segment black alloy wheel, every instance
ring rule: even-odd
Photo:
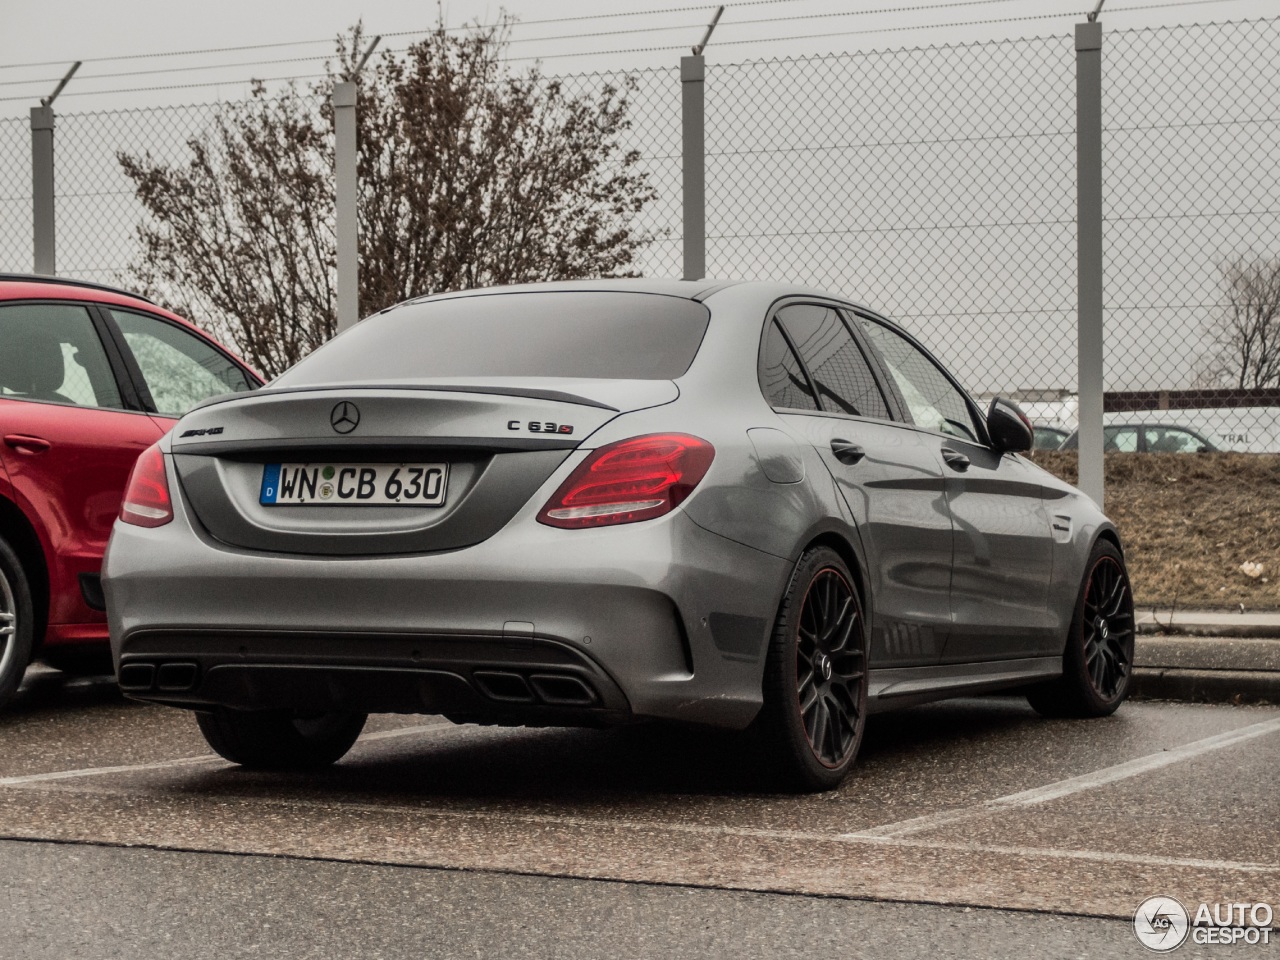
[[[818,760],[828,768],[837,768],[846,761],[859,740],[864,713],[865,659],[861,648],[862,612],[853,589],[841,572],[831,566],[819,571],[811,582],[802,604],[798,626],[796,650],[797,704],[811,749]]]
[[[1132,591],[1122,555],[1113,543],[1103,540],[1094,546],[1088,561],[1063,656],[1063,675],[1059,678],[1027,690],[1027,698],[1032,707],[1045,716],[1060,717],[1101,717],[1113,713],[1128,695],[1132,682],[1135,636],[1135,622]]]
[[[851,768],[862,740],[867,710],[867,628],[861,596],[843,559],[831,548],[816,546],[801,556],[781,603],[763,674],[763,706],[750,731],[760,751],[763,772],[781,788],[796,791],[828,790],[838,786]]]
[[[1125,686],[1132,668],[1134,641],[1134,621],[1132,595],[1124,570],[1116,559],[1108,555],[1099,558],[1093,567],[1085,586],[1083,627],[1085,665],[1095,691],[1109,701]]]
[[[0,706],[6,704],[16,694],[30,661],[35,640],[33,606],[30,585],[18,556],[4,540],[0,538]]]

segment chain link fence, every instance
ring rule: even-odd
[[[594,98],[607,86],[626,91],[630,124],[619,141],[623,150],[638,153],[638,169],[644,172],[657,195],[632,222],[632,229],[650,240],[637,259],[635,271],[644,276],[675,277],[680,276],[682,255],[682,191],[681,92],[679,68],[624,72],[583,74],[553,78],[570,97]]]
[[[898,319],[947,361],[973,393],[1018,398],[1037,421],[1074,429],[1076,377],[1076,213],[1075,52],[1071,34],[1031,39],[708,66],[706,86],[707,273],[711,276],[790,280],[843,292]],[[1172,449],[1185,442],[1167,428],[1185,426],[1224,449],[1280,452],[1280,90],[1280,18],[1260,21],[1103,33],[1106,375],[1109,446]],[[191,155],[189,144],[235,103],[61,114],[56,128],[58,269],[68,275],[128,284],[145,212],[117,158],[122,151],[182,165]],[[647,276],[679,276],[682,261],[681,80],[673,68],[555,77],[571,96],[596,96],[604,86],[630,87],[625,149],[636,151],[656,195],[631,225],[649,240],[635,268]],[[25,119],[0,121],[0,270],[31,269],[31,135]],[[1164,425],[1163,433],[1124,429],[1138,423]]]
[[[137,228],[145,219],[145,210],[137,197],[134,182],[124,173],[118,155],[150,156],[161,162],[180,165],[190,160],[189,140],[211,129],[220,111],[234,109],[233,105],[213,103],[162,108],[59,114],[55,131],[55,221],[58,273],[105,283],[128,285],[130,271],[138,255]]]
[[[713,276],[768,277],[832,289],[889,314],[942,356],[971,390],[982,394],[1075,386],[1075,53],[1070,37],[751,63],[708,68],[708,273]]]
[[[1178,450],[1196,447],[1195,439],[1169,426],[1188,427],[1223,449],[1280,452],[1280,216],[1280,19],[1110,33],[1103,44],[1105,330],[1108,442],[1123,450],[1144,441],[1150,450]],[[1141,437],[1126,425],[1150,424]]]
[[[32,264],[33,237],[32,231],[32,149],[29,122],[22,118],[0,120],[0,272],[29,271]]]

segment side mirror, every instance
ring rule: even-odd
[[[1028,419],[1015,402],[997,396],[991,402],[987,416],[987,426],[993,447],[997,453],[1030,451],[1033,444],[1033,427]]]

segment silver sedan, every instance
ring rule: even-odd
[[[480,290],[408,301],[363,321],[257,392],[206,401],[138,461],[104,563],[104,584],[118,680],[128,696],[193,710],[210,745],[228,760],[257,768],[310,767],[336,762],[352,745],[369,712],[437,713],[456,721],[549,726],[616,724],[656,718],[742,730],[783,787],[819,790],[837,785],[855,761],[867,714],[934,699],[1020,687],[1042,714],[1096,716],[1112,713],[1129,692],[1134,638],[1133,604],[1118,533],[1089,498],[1027,461],[1032,428],[1014,404],[996,399],[984,413],[915,339],[874,311],[828,293],[765,283],[599,281]]]

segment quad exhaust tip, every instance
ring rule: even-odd
[[[122,690],[133,691],[157,690],[163,692],[185,692],[194,689],[198,676],[198,664],[191,662],[168,662],[157,665],[150,663],[130,663],[122,665],[119,672],[118,682]]]
[[[598,701],[595,691],[577,676],[556,674],[536,674],[526,677],[517,673],[505,671],[475,671],[472,676],[477,686],[486,697],[499,702],[581,707],[595,705]]]

